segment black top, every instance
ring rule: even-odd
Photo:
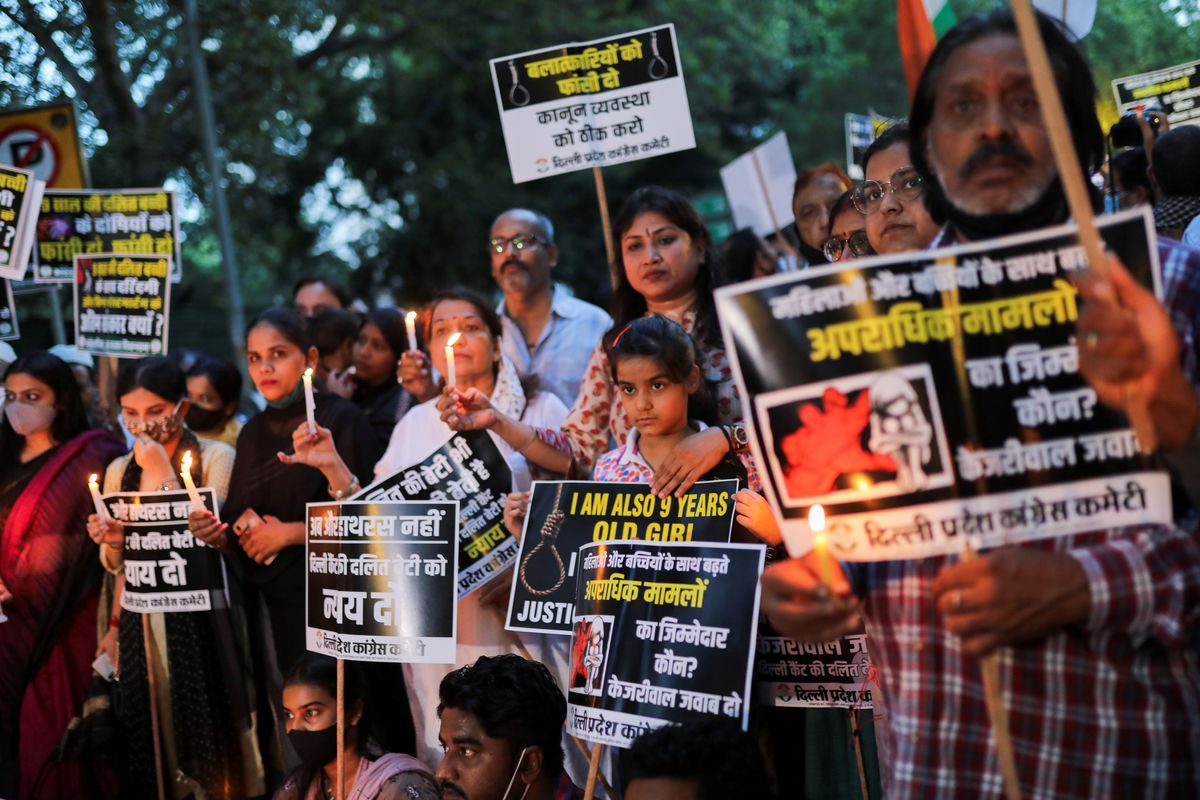
[[[261,517],[272,515],[284,522],[305,522],[307,502],[330,502],[327,480],[319,470],[305,465],[285,465],[277,459],[277,452],[292,453],[292,432],[307,419],[303,398],[283,409],[269,408],[252,418],[240,432],[228,495],[221,512],[222,520],[230,525],[230,535],[235,547],[240,547],[231,527],[245,509],[251,508]],[[374,465],[382,454],[364,415],[354,404],[331,393],[319,392],[315,398],[315,417],[318,424],[331,430],[338,454],[365,487],[372,481]],[[285,548],[271,565],[261,565],[244,556],[242,560],[248,578],[255,583],[266,583],[302,560],[304,548],[298,545]]]
[[[374,386],[364,386],[357,388],[350,400],[364,413],[382,452],[386,450],[396,423],[414,404],[412,395],[407,392],[395,381],[388,379]]]

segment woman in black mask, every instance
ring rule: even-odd
[[[301,766],[291,773],[274,796],[275,800],[317,800],[335,796],[338,748],[336,718],[336,660],[325,656],[307,653],[295,663],[284,679],[283,700],[288,738],[301,760]],[[344,681],[345,733],[342,749],[344,756],[344,796],[350,800],[399,800],[403,798],[437,800],[441,795],[432,772],[425,764],[412,756],[395,753],[382,753],[371,737],[370,704],[355,664],[346,662]]]
[[[227,360],[211,356],[201,356],[187,372],[187,392],[190,403],[186,416],[187,427],[202,439],[222,442],[234,448],[243,424],[235,417],[242,387],[242,377],[237,368]]]

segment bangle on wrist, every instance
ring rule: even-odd
[[[352,476],[351,483],[345,488],[339,491],[335,491],[331,484],[328,488],[328,492],[331,498],[336,501],[340,501],[357,492],[361,489],[361,485],[357,476]]]
[[[110,617],[108,623],[108,627],[111,628],[115,627],[119,624],[119,620],[120,616],[119,612],[114,612]]]
[[[180,489],[181,486],[178,480],[172,479],[163,482],[158,488],[159,491],[171,491]]]

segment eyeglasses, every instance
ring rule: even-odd
[[[823,247],[824,256],[832,263],[840,260],[847,244],[855,256],[861,257],[875,254],[869,242],[865,229],[860,229],[853,231],[833,235],[826,240]]]
[[[546,241],[537,236],[521,234],[515,236],[506,238],[492,238],[489,243],[490,247],[496,254],[500,254],[504,253],[510,243],[515,250],[520,251],[535,245],[545,245]]]
[[[889,181],[884,183],[868,180],[856,187],[852,196],[853,205],[860,213],[867,215],[878,211],[887,192],[891,192],[902,201],[913,201],[923,193],[924,179],[913,166],[905,166],[894,172]]]

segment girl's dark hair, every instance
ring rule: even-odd
[[[236,366],[226,359],[208,355],[202,355],[187,372],[187,377],[198,376],[206,377],[220,397],[222,404],[237,403],[240,399],[243,382],[242,377]]]
[[[81,391],[74,374],[65,362],[43,350],[38,350],[20,356],[10,364],[4,373],[3,378],[19,374],[27,374],[50,387],[55,396],[56,415],[51,425],[50,433],[55,442],[63,444],[89,428],[86,412]],[[24,437],[14,431],[5,414],[0,413],[0,463],[7,467],[17,464],[24,446]]]
[[[353,341],[357,335],[362,323],[358,315],[344,309],[328,308],[318,312],[307,320],[308,339],[317,349],[320,356],[327,356],[335,352],[344,345],[347,340]]]
[[[835,221],[838,216],[848,208],[853,210],[857,213],[857,208],[853,206],[852,201],[854,191],[853,188],[844,192],[839,196],[830,209],[829,217],[829,221],[826,233],[827,237],[832,236],[834,232]]]
[[[308,274],[298,279],[293,285],[292,297],[293,297],[304,287],[315,284],[323,284],[337,298],[343,309],[348,309],[354,300],[353,294],[344,282],[333,277],[317,274]]]
[[[724,283],[736,283],[749,280],[752,276],[757,257],[763,249],[761,239],[750,227],[739,230],[729,236],[722,244],[720,250],[720,260],[724,268]]]
[[[618,364],[623,358],[640,356],[654,359],[668,377],[679,383],[686,383],[693,367],[700,363],[700,357],[693,339],[680,325],[661,315],[652,315],[639,318],[606,334],[604,342],[613,381],[617,381]],[[716,409],[711,400],[713,387],[708,385],[702,374],[700,386],[688,401],[688,414],[690,418],[701,420],[708,424],[716,424]]]
[[[117,384],[117,399],[139,388],[143,388],[170,402],[175,403],[187,396],[186,379],[179,367],[167,358],[162,356],[152,356],[134,361],[124,361],[119,370]]]
[[[480,315],[496,343],[500,345],[503,335],[503,326],[499,314],[483,295],[473,290],[461,287],[438,291],[428,303],[422,315],[421,326],[424,333],[424,343],[427,349],[432,335],[432,320],[433,314],[439,304],[448,301],[460,301],[470,303]],[[531,400],[540,387],[536,374],[521,375],[520,382],[526,398]]]
[[[921,75],[913,98],[909,123],[911,134],[910,152],[912,164],[922,176],[931,176],[924,194],[925,202],[935,222],[944,223],[947,219],[948,202],[925,156],[926,139],[934,110],[936,87],[942,76],[946,62],[957,49],[997,33],[1018,36],[1012,12],[1006,7],[968,18],[950,30],[938,41]],[[1096,88],[1088,62],[1058,21],[1040,12],[1034,12],[1058,84],[1070,132],[1085,176],[1098,171],[1104,160],[1105,138],[1095,110]],[[1094,207],[1103,200],[1093,186],[1090,191]]]
[[[297,659],[284,677],[283,687],[303,685],[318,687],[336,700],[337,694],[336,659],[315,653],[306,653]],[[368,742],[375,739],[374,721],[370,713],[371,706],[361,669],[356,662],[346,661],[344,669],[344,705],[348,713],[361,701],[362,713],[357,729],[355,748],[360,755],[366,754]],[[308,786],[307,780],[303,785]]]
[[[362,325],[373,323],[379,330],[393,352],[393,360],[398,360],[407,348],[404,318],[400,311],[394,308],[380,308],[368,312],[363,320]]]
[[[696,278],[697,318],[694,334],[698,342],[713,348],[723,348],[717,321],[713,290],[724,283],[723,274],[708,231],[697,211],[684,196],[670,189],[653,185],[639,188],[629,196],[613,221],[613,250],[616,262],[613,266],[617,281],[613,299],[613,314],[618,328],[647,313],[646,299],[631,286],[625,272],[621,242],[639,215],[649,212],[657,213],[688,234],[694,246],[702,248],[704,253]]]
[[[291,309],[279,307],[265,309],[249,323],[245,331],[246,339],[254,328],[264,324],[272,327],[303,352],[307,353],[311,344],[305,319],[298,313]]]

